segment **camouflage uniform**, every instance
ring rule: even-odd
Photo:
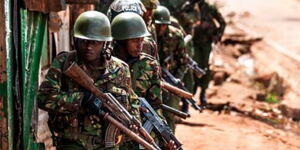
[[[210,79],[210,73],[209,66],[208,62],[210,53],[212,48],[212,43],[220,39],[224,31],[226,24],[222,16],[217,9],[217,6],[211,5],[204,1],[197,2],[192,4],[187,7],[188,9],[183,10],[177,9],[182,7],[186,1],[180,0],[172,1],[174,0],[162,0],[160,4],[167,6],[170,10],[173,15],[178,17],[179,21],[187,32],[188,33],[193,35],[194,49],[194,60],[198,63],[199,67],[207,69],[207,74],[202,77],[201,79],[197,79],[196,85],[201,87],[202,90],[200,99],[204,97],[205,100],[205,91],[208,86]],[[219,23],[220,27],[218,28],[214,21],[215,19]],[[191,0],[189,1],[195,1]],[[196,86],[195,89],[196,91]]]
[[[202,90],[200,98],[201,99],[205,98],[205,91],[208,87],[209,82],[210,80],[209,59],[210,53],[212,49],[212,44],[213,42],[217,42],[221,37],[224,31],[226,24],[222,16],[217,9],[216,6],[208,4],[209,3],[204,2],[203,4],[199,6],[200,8],[200,15],[201,13],[200,23],[196,24],[194,30],[194,36],[195,54],[194,58],[197,62],[199,66],[199,67],[208,69],[207,70],[207,74],[197,81],[197,85],[201,87]],[[218,21],[218,22],[220,26],[218,28],[214,21],[214,20]]]
[[[184,74],[183,83],[184,81],[185,85],[189,91],[194,91],[194,78],[193,71],[191,70],[186,70],[186,72]],[[179,22],[175,17],[171,16],[170,21],[171,19],[171,25],[181,30],[181,32],[185,35],[183,36],[187,36],[187,34]],[[190,41],[186,43],[185,42],[185,46],[187,50],[189,56],[192,57],[194,56],[194,45],[192,40]]]
[[[152,56],[158,60],[159,60],[157,45],[157,35],[156,31],[155,26],[151,20],[150,22],[146,22],[147,28],[150,33],[151,33],[151,36],[145,37],[144,36],[143,47],[143,52]]]
[[[162,98],[160,84],[160,80],[159,65],[155,58],[147,54],[143,53],[141,53],[141,54],[136,61],[131,62],[129,61],[127,62],[130,67],[131,76],[132,82],[132,87],[134,91],[138,96],[146,98],[152,107],[155,109],[159,108],[159,105],[162,104]]]
[[[148,37],[151,35],[148,30],[144,21],[141,17],[133,13],[125,12],[116,17],[112,23],[112,34],[114,39],[116,40],[113,52],[115,56],[116,56],[124,61],[129,65],[131,74],[132,83],[132,87],[135,93],[140,97],[144,97],[162,118],[161,111],[159,108],[162,103],[162,99],[160,83],[160,68],[157,60],[153,57],[145,53],[137,53],[136,54],[128,53],[133,49],[128,49],[132,47],[127,47],[127,44],[130,44],[130,42],[135,42],[141,46],[144,37]],[[139,149],[136,142],[129,141],[125,141],[123,144],[121,149]],[[160,141],[164,142],[157,137],[154,131],[149,134],[154,138],[156,143]],[[142,117],[143,123],[145,123],[147,119]],[[140,41],[134,41],[130,39],[137,39]],[[135,49],[139,51],[142,49]],[[124,34],[118,34],[122,32]]]
[[[181,30],[178,29],[173,26],[169,25],[164,34],[160,36],[158,36],[158,52],[160,60],[160,64],[164,67],[168,68],[172,74],[181,79],[183,78],[183,74],[186,68],[186,58],[187,54],[184,42],[184,35]]]
[[[104,143],[104,138],[108,122],[97,116],[91,114],[84,108],[81,105],[85,90],[73,81],[71,80],[63,74],[65,61],[73,60],[95,81],[94,85],[104,92],[110,92],[133,114],[137,117],[139,117],[139,111],[138,109],[139,103],[132,91],[131,86],[130,74],[128,66],[122,61],[114,57],[109,60],[106,60],[102,66],[98,66],[93,69],[88,69],[82,61],[77,56],[76,52],[71,52],[69,53],[63,53],[58,55],[54,60],[46,76],[45,80],[40,87],[38,97],[38,104],[40,108],[48,111],[49,115],[49,126],[51,130],[57,134],[56,138],[58,143],[58,149],[64,149],[62,150],[70,149],[74,150],[81,149],[86,149],[90,150],[97,149],[118,149],[118,146],[110,148],[105,148]],[[129,93],[131,93],[129,99],[128,97]]]
[[[176,16],[176,17],[187,34],[191,34],[193,29],[193,25],[199,18],[199,9],[198,9],[195,7],[191,7],[190,10],[186,11],[187,10],[183,10],[182,6],[183,6],[185,2],[188,2],[185,0],[162,0],[160,1],[161,5],[166,6],[170,11],[172,16]]]
[[[165,32],[162,36],[158,36],[158,51],[161,65],[169,70],[176,77],[180,79],[182,79],[184,75],[184,73],[186,69],[185,57],[187,53],[185,48],[184,41],[183,33],[178,29],[170,25],[168,25],[168,27]],[[174,108],[179,109],[179,106],[180,98],[172,94],[163,91],[164,103],[164,104]],[[166,119],[168,124],[172,130],[174,133],[175,131],[175,117],[173,113],[167,112],[164,111],[164,116]]]
[[[149,103],[160,117],[164,120],[165,120],[162,114],[162,110],[159,108],[162,103],[162,97],[160,84],[160,80],[159,65],[155,58],[147,54],[143,53],[141,53],[141,54],[138,58],[134,58],[130,60],[126,61],[130,67],[131,76],[132,82],[132,87],[135,93],[140,97],[144,97]],[[159,143],[159,144],[162,148],[164,144],[164,141],[157,136],[155,132],[152,131],[150,134],[154,139],[155,143]],[[133,146],[137,148],[137,144],[135,143],[130,143],[132,148],[132,146]],[[147,121],[146,118],[142,118],[142,122],[143,124]]]
[[[150,55],[155,58],[155,59],[159,61],[158,50],[157,44],[155,40],[151,37],[145,37],[143,43],[143,52]]]

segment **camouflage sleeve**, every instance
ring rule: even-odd
[[[219,36],[223,35],[226,25],[226,23],[221,13],[219,12],[217,7],[213,5],[210,9],[211,9],[211,13],[214,18],[216,19],[220,26],[218,29],[218,32]]]
[[[129,111],[131,115],[135,116],[137,119],[141,120],[140,117],[139,106],[140,108],[140,102],[137,95],[135,93],[132,88],[130,71],[128,66],[126,65],[124,72],[125,71],[126,80],[129,81],[125,83],[124,88],[125,86],[128,90],[128,94],[129,94],[128,98],[129,102],[129,106],[128,111]]]
[[[39,89],[37,98],[38,100],[38,106],[43,109],[52,112],[65,113],[69,113],[74,112],[79,110],[81,102],[83,96],[83,92],[79,92],[78,90],[71,90],[67,92],[62,90],[62,68],[64,61],[65,60],[67,56],[64,54],[60,54],[62,55],[59,55],[54,59],[52,64],[46,76]]]
[[[155,60],[159,60],[158,53],[158,48],[156,42],[154,41],[155,40],[149,37],[145,37],[143,43],[143,52],[152,56],[155,58],[157,59]]]
[[[176,49],[174,53],[174,60],[177,60],[176,67],[174,74],[176,77],[182,79],[185,71],[186,70],[187,60],[188,54],[187,49],[184,43],[184,34],[180,31],[176,33],[177,39],[177,44],[178,44]]]
[[[136,77],[135,86],[135,90],[136,94],[142,97],[145,97],[147,100],[154,108],[158,108],[161,103],[162,105],[162,99],[160,83],[159,66],[158,62],[155,60],[152,60],[148,61],[141,61],[144,62],[140,64],[138,68],[140,72]]]
[[[140,120],[140,113],[139,109],[140,105],[140,102],[137,95],[134,92],[131,86],[131,77],[129,68],[127,64],[123,63],[123,69],[122,69],[124,74],[119,76],[119,80],[120,79],[123,81],[119,83],[121,84],[115,85],[119,87],[120,87],[126,91],[128,96],[128,103],[127,110],[128,110],[130,114],[134,116]],[[121,77],[122,76],[124,77]]]

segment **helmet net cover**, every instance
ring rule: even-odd
[[[110,6],[108,10],[107,15],[110,21],[111,21],[115,18],[114,17],[123,12],[132,12],[136,13],[141,16],[143,16],[146,11],[146,9],[143,4],[140,0],[115,0]]]

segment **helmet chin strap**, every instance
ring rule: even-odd
[[[111,59],[113,47],[111,42],[107,42],[107,40],[104,44],[104,45],[101,51],[101,55],[107,60],[110,60]]]

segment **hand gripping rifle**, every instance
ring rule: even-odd
[[[186,92],[188,91],[186,87],[182,84],[181,80],[180,80],[176,78],[166,69],[162,67],[161,67],[163,79],[168,83],[180,89],[185,91]],[[187,103],[191,105],[194,109],[199,110],[200,112],[204,109],[200,107],[196,104],[196,101],[192,98],[192,94],[187,94],[186,97],[181,96],[183,98],[181,100],[184,102],[182,103]],[[174,93],[175,94],[179,96],[178,94]]]
[[[110,138],[104,140],[107,141],[105,146],[113,146],[115,140],[112,134],[117,133],[117,129],[121,130],[122,132],[126,134],[134,140],[145,147],[146,149],[153,150],[161,150],[156,144],[153,139],[142,126],[139,120],[138,120],[129,113],[119,102],[111,93],[104,93],[97,88],[94,84],[94,81],[74,62],[65,69],[64,74],[93,94],[102,101],[104,107],[108,109],[110,113],[99,110],[99,115],[102,115],[107,120],[111,123],[107,128],[112,132],[106,132],[105,138]],[[137,126],[139,131],[143,137],[139,136],[132,131],[128,129],[132,125]],[[108,135],[107,133],[112,133]]]
[[[187,56],[187,59],[186,57],[188,64],[187,62],[187,67],[192,70],[193,70],[193,71],[197,78],[201,78],[202,76],[206,74],[206,71],[202,69],[198,66],[197,62],[194,61],[191,57]],[[193,38],[192,35],[189,34],[185,36],[184,39],[184,43],[186,46],[191,42]]]
[[[186,58],[188,59],[188,61],[187,65],[189,69],[193,70],[193,71],[197,78],[201,78],[202,76],[206,74],[206,71],[202,69],[198,66],[197,62],[196,62],[190,57]]]
[[[175,150],[183,150],[181,146],[183,146],[182,145],[172,132],[168,125],[159,117],[155,111],[150,105],[147,101],[147,100],[141,97],[139,97],[139,99],[141,103],[141,107],[142,107],[148,110],[146,111],[140,111],[144,113],[143,114],[147,119],[143,126],[149,134],[150,134],[153,129],[154,128],[159,134],[166,143],[170,142],[170,140],[174,141],[174,145],[176,146]],[[141,145],[140,148],[142,149]]]

